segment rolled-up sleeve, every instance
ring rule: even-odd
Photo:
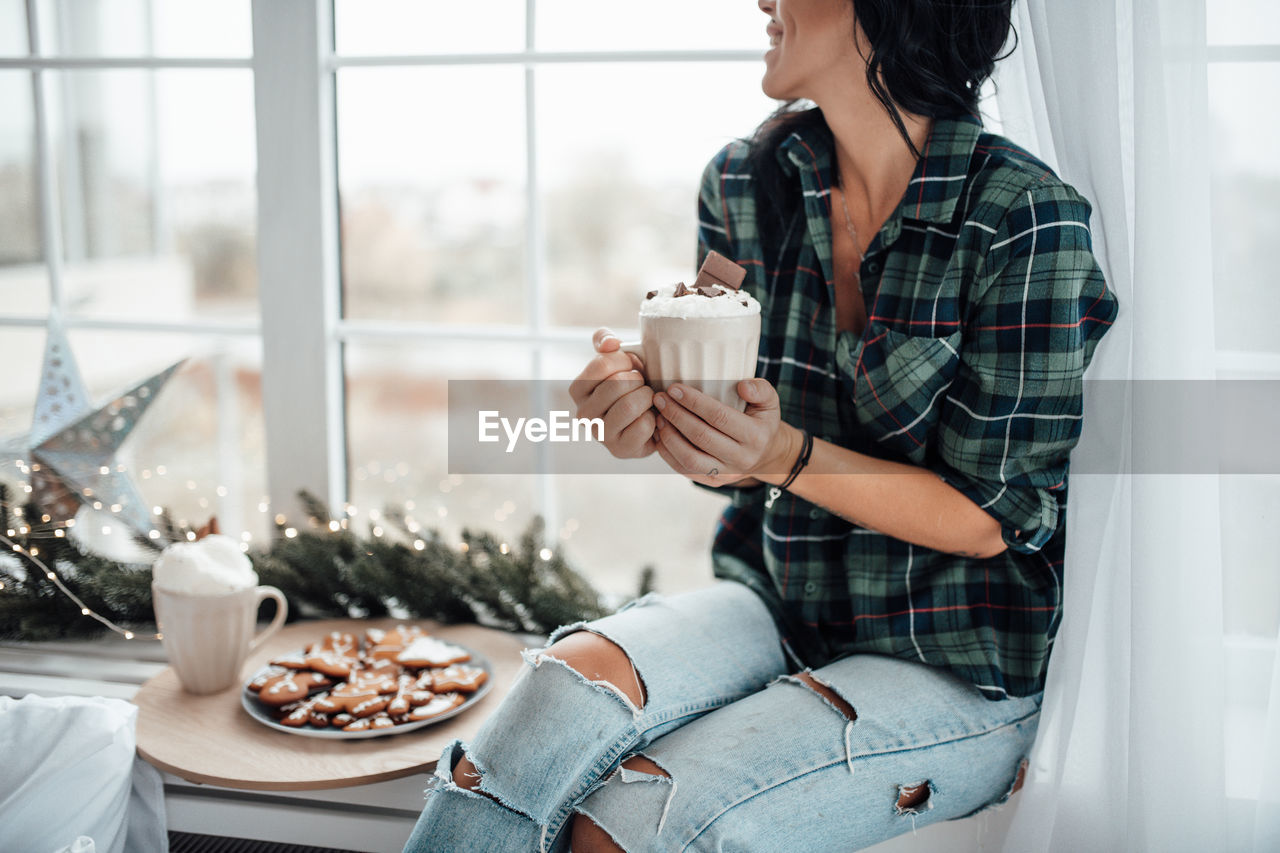
[[[958,372],[940,407],[937,473],[1000,523],[1005,543],[1016,552],[1039,551],[1061,527],[1069,454],[1081,435],[1083,406],[1083,375],[1097,343],[1114,318],[1116,305],[1093,254],[1089,227],[1089,204],[1066,185],[1054,184],[1022,190],[994,234],[968,300]]]

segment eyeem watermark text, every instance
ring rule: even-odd
[[[499,427],[507,438],[506,453],[512,453],[521,437],[530,442],[537,443],[544,441],[556,442],[603,441],[604,422],[601,418],[573,418],[568,411],[558,410],[550,411],[548,419],[519,417],[513,422],[495,410],[480,410],[478,414],[478,440],[485,443],[500,442]]]

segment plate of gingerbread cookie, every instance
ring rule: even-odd
[[[330,632],[300,651],[276,658],[246,682],[241,695],[242,707],[258,722],[286,733],[332,739],[358,739],[391,735],[417,730],[457,715],[478,701],[491,687],[491,666],[482,656],[467,648],[440,640],[416,625],[402,624],[389,629],[368,629],[361,638],[349,632]]]

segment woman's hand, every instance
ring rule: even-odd
[[[672,469],[696,482],[713,487],[725,486],[749,479],[775,483],[784,480],[799,451],[800,432],[781,422],[779,400],[776,390],[764,378],[738,382],[737,391],[747,404],[745,412],[740,412],[703,393],[683,384],[672,385],[666,392],[654,395],[653,404],[658,410],[657,451]]]
[[[578,418],[602,418],[604,422],[604,445],[616,458],[641,458],[650,455],[656,448],[655,427],[656,419],[652,410],[653,392],[645,383],[639,359],[628,353],[620,351],[621,342],[608,328],[600,328],[593,334],[593,346],[597,353],[570,385],[569,392],[576,405]]]

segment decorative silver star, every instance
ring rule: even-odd
[[[31,430],[26,436],[0,446],[0,458],[29,474],[33,503],[57,522],[73,517],[81,504],[108,512],[143,536],[152,528],[150,513],[130,476],[113,460],[120,447],[169,378],[183,362],[178,362],[124,391],[94,410],[60,322],[56,316],[50,316],[41,378]]]

